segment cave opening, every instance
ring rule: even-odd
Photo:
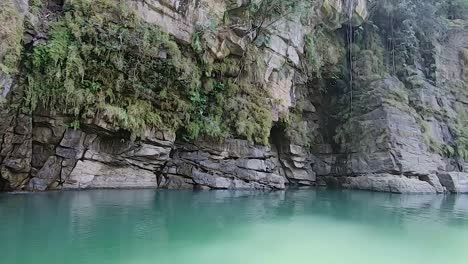
[[[282,151],[282,147],[284,144],[288,144],[288,141],[286,133],[285,126],[280,122],[276,122],[272,127],[270,133],[270,144],[276,148],[279,156]]]

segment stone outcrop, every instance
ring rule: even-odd
[[[0,171],[2,178],[8,182],[10,186],[0,186],[0,188],[7,189],[18,189],[23,187],[28,181],[31,169],[32,151],[31,129],[32,131],[31,117],[24,114],[20,114],[16,116],[12,116],[13,113],[6,111],[2,116],[2,120],[6,121],[0,129],[1,144],[0,153]]]
[[[42,114],[34,116],[34,121],[29,120],[29,124],[35,124],[33,129],[17,130],[18,136],[25,134],[32,138],[13,148],[18,149],[24,148],[30,151],[27,155],[23,153],[16,154],[19,150],[14,151],[3,161],[4,171],[10,170],[17,174],[3,178],[10,183],[10,188],[37,191],[56,189],[121,188],[210,189],[284,189],[289,179],[305,185],[312,185],[315,180],[313,172],[308,168],[304,150],[298,146],[289,146],[289,153],[281,153],[287,158],[281,161],[277,150],[273,147],[251,145],[247,140],[234,139],[223,142],[200,141],[196,144],[182,143],[175,144],[175,134],[158,131],[147,131],[145,140],[132,142],[125,134],[107,130],[104,122],[93,122],[78,129],[67,128],[65,122],[70,121],[65,117]],[[33,144],[28,148],[23,144]],[[2,175],[9,176],[3,171]]]
[[[362,174],[391,172],[395,174],[412,175],[428,175],[439,169],[443,164],[441,157],[431,153],[425,143],[421,126],[415,118],[416,112],[402,103],[394,101],[389,96],[393,93],[404,93],[404,86],[398,79],[391,77],[386,79],[371,82],[368,88],[372,96],[365,99],[364,104],[366,108],[363,113],[356,117],[353,121],[352,127],[353,141],[348,144],[348,153],[327,157],[328,153],[320,154],[322,162],[331,161],[335,166],[327,166],[319,163],[317,170],[321,170],[320,166],[325,169],[321,175],[333,174],[338,175],[348,174],[358,175]]]
[[[191,188],[197,186],[221,189],[284,189],[287,181],[286,177],[282,176],[281,169],[278,158],[277,151],[269,147],[253,146],[244,140],[228,140],[221,144],[207,142],[203,142],[199,144],[187,144],[179,145],[173,153],[171,160],[168,163],[162,178],[161,186],[167,188]]]
[[[351,22],[351,24],[356,26],[361,24],[366,21],[369,15],[367,6],[369,1],[361,0],[324,0],[321,8],[325,17],[324,19],[328,24],[329,26],[337,28],[341,27],[341,23],[342,24],[346,22]]]
[[[460,172],[447,172],[443,173],[440,173],[437,175],[439,179],[441,184],[449,191],[455,193],[468,193],[468,173]]]
[[[37,173],[33,174],[27,188],[31,190],[62,189],[105,188],[135,188],[158,187],[156,173],[160,171],[169,158],[175,137],[172,133],[156,131],[148,131],[144,141],[134,142],[130,141],[128,137],[112,131],[107,131],[105,127],[99,127],[94,124],[88,125],[79,130],[64,127],[64,123],[52,126],[51,123],[64,122],[63,118],[41,117],[49,121],[47,126],[35,128],[34,139],[33,143],[36,147],[37,152],[33,155],[35,160],[34,164],[37,168]],[[57,139],[51,136],[58,132],[62,132]]]
[[[421,180],[417,177],[408,177],[400,175],[382,174],[369,174],[371,175],[366,175],[354,177],[325,178],[326,183],[336,187],[362,190],[366,190],[378,192],[405,193],[421,194],[428,193],[440,193],[444,191],[441,188],[437,189],[428,182]]]
[[[408,193],[433,192],[459,192],[464,189],[464,178],[463,173],[465,164],[460,158],[444,156],[441,149],[454,144],[455,136],[454,127],[463,122],[467,107],[464,102],[466,95],[466,83],[463,79],[464,65],[461,56],[468,40],[467,29],[453,28],[448,31],[446,40],[436,44],[437,58],[434,64],[436,82],[432,80],[419,70],[409,73],[407,77],[384,76],[383,78],[374,76],[372,69],[378,67],[364,56],[358,58],[355,77],[358,79],[354,87],[355,106],[353,116],[344,128],[350,137],[339,149],[338,153],[329,145],[322,146],[316,156],[314,167],[320,183],[347,188]],[[364,64],[372,67],[367,70]]]
[[[88,160],[83,161],[79,161],[74,168],[69,177],[63,185],[63,189],[76,189],[99,188],[157,188],[157,180],[154,173],[145,169],[135,168],[131,166],[116,166],[100,162]]]
[[[230,138],[222,142],[204,138],[193,142],[187,142],[173,132],[155,129],[146,131],[145,136],[133,141],[129,133],[111,125],[105,118],[99,116],[81,121],[80,128],[70,128],[74,118],[41,109],[32,114],[19,107],[23,95],[14,75],[0,72],[0,190],[24,190],[39,191],[60,189],[113,188],[222,189],[249,189],[272,190],[295,186],[325,185],[335,187],[397,193],[468,193],[468,170],[463,158],[444,155],[440,149],[454,144],[457,138],[453,127],[468,114],[467,70],[468,64],[468,31],[465,26],[450,26],[444,39],[431,41],[428,45],[435,55],[418,54],[414,67],[398,72],[387,71],[383,74],[377,71],[379,67],[374,51],[360,49],[345,39],[350,32],[364,30],[366,21],[371,18],[369,7],[375,1],[355,0],[324,0],[313,2],[308,17],[298,16],[271,21],[263,31],[267,37],[258,56],[265,68],[257,69],[256,75],[264,79],[271,107],[272,121],[279,125],[283,117],[300,108],[299,120],[293,119],[313,139],[310,143],[292,142],[283,131],[271,136],[269,146],[259,146],[242,139]],[[219,61],[230,56],[244,56],[252,38],[252,25],[242,19],[242,11],[248,1],[180,0],[128,0],[144,21],[157,25],[182,45],[191,45],[195,34],[203,34],[207,50]],[[330,43],[351,54],[351,63],[334,58],[320,67],[324,68],[339,67],[347,63],[353,80],[336,74],[319,76],[304,69],[307,55],[306,40],[308,35],[317,32],[320,27],[338,39],[336,43]],[[6,0],[13,4],[25,34],[24,43],[34,46],[44,33],[37,32],[36,18],[28,12],[27,0]],[[349,96],[352,101],[347,120],[338,120],[334,111]],[[228,14],[234,22],[210,31],[212,24],[219,24]],[[336,56],[338,49],[314,51]],[[335,88],[341,85],[352,91]]]
[[[282,144],[280,148],[280,161],[282,165],[285,175],[289,180],[292,184],[299,185],[313,185],[316,180],[316,175],[312,168],[312,164],[310,152],[305,148],[297,145],[289,144]]]

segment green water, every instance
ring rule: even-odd
[[[359,264],[373,263],[422,264],[468,264],[468,196],[408,196],[347,191],[304,190],[268,193],[219,191],[207,192],[180,192],[145,190],[97,190],[95,191],[42,193],[34,194],[0,194],[0,263],[5,264],[76,264],[117,264],[121,263],[142,264],[150,263],[161,264],[243,264],[274,263],[289,264],[299,263],[340,264],[344,263]]]

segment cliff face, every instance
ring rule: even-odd
[[[87,1],[35,1],[9,0],[4,4],[15,18],[8,31],[1,31],[0,36],[10,41],[0,49],[1,66],[10,57],[9,67],[0,68],[0,190],[37,190],[103,188],[135,188],[139,187],[181,189],[282,189],[289,185],[321,185],[402,193],[468,192],[468,170],[464,161],[468,156],[467,112],[468,30],[462,16],[445,20],[439,10],[429,14],[443,29],[444,35],[419,29],[414,18],[396,16],[403,4],[392,1],[341,0],[293,1],[259,1],[167,0],[125,1],[125,10],[134,10],[139,22],[124,29],[113,29],[116,17],[88,17],[94,28],[101,27],[112,33],[75,33],[73,25],[84,25],[78,14]],[[112,58],[113,45],[102,46],[102,52],[82,48],[90,35],[100,40],[125,42],[125,33],[130,36],[129,49],[118,47],[117,59]],[[139,33],[139,24],[161,37],[151,45],[162,45],[155,51],[134,39],[147,40],[148,34]],[[73,68],[75,42],[82,55],[79,60],[105,62]],[[72,30],[63,49],[54,50],[63,28]],[[425,4],[403,1],[413,7],[412,12],[429,8]],[[108,87],[101,76],[111,76]],[[135,100],[146,107],[137,111]],[[56,63],[45,64],[47,55]],[[130,95],[134,86],[144,87]],[[64,50],[67,56],[53,57]],[[22,39],[11,37],[14,33],[22,35]],[[73,72],[80,73],[74,80]],[[77,106],[69,107],[78,100]]]

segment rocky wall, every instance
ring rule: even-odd
[[[467,77],[468,31],[465,26],[452,26],[443,41],[432,43],[436,54],[433,59],[434,76],[429,78],[426,65],[420,64],[405,75],[392,72],[376,77],[373,56],[363,52],[355,59],[350,70],[355,79],[351,96],[357,102],[348,129],[352,136],[347,141],[338,143],[333,139],[337,133],[325,120],[329,119],[334,102],[348,95],[316,92],[321,89],[341,81],[345,86],[352,82],[343,77],[323,82],[311,82],[304,68],[306,53],[306,36],[314,32],[320,26],[344,39],[347,27],[359,29],[370,16],[369,1],[322,0],[314,1],[306,18],[298,16],[279,19],[265,29],[268,38],[261,50],[260,58],[267,66],[256,74],[264,78],[271,105],[272,121],[278,124],[282,116],[288,115],[301,104],[300,124],[314,141],[310,144],[291,142],[284,132],[272,131],[269,146],[254,145],[246,140],[231,138],[222,142],[204,138],[190,143],[177,136],[175,132],[148,130],[142,139],[132,140],[129,133],[113,126],[100,116],[82,122],[79,128],[71,128],[72,118],[42,109],[31,114],[18,107],[21,97],[21,90],[13,77],[8,77],[8,106],[4,105],[0,108],[0,190],[24,190],[39,191],[60,189],[115,188],[221,189],[283,189],[290,186],[328,185],[326,186],[401,193],[467,192],[468,171],[463,160],[446,156],[433,148],[450,144],[456,139],[452,126],[467,113]],[[231,55],[243,56],[250,41],[246,34],[249,25],[238,14],[248,1],[178,0],[157,0],[129,1],[140,17],[169,33],[182,45],[190,45],[194,34],[223,20],[227,12],[231,14],[231,19],[236,22],[209,33],[205,40],[210,52],[219,60]],[[40,27],[24,6],[25,2],[19,1],[22,18],[27,18],[24,43],[30,45],[42,40],[46,27]],[[4,79],[0,73],[0,83],[5,83]]]
[[[436,81],[431,80],[423,71],[425,67],[420,65],[414,70],[401,76],[386,76],[375,79],[369,75],[363,74],[362,68],[357,69],[361,75],[356,74],[360,80],[354,88],[356,103],[363,107],[354,111],[355,115],[350,123],[350,129],[353,141],[347,142],[340,147],[340,153],[325,150],[317,153],[317,161],[314,169],[319,176],[319,183],[325,185],[367,190],[406,193],[464,192],[464,183],[468,176],[465,172],[465,162],[459,157],[451,157],[444,153],[444,148],[453,144],[456,137],[456,127],[466,119],[466,105],[464,101],[467,85],[464,79],[464,66],[463,56],[467,41],[467,28],[451,27],[444,40],[436,43],[434,68],[436,73]],[[357,60],[365,60],[367,64],[372,65],[364,56]],[[332,148],[329,146],[321,148],[326,150]]]

